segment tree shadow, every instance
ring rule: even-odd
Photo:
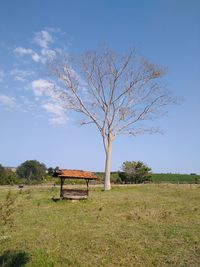
[[[1,255],[0,256],[0,267],[21,267],[25,265],[29,260],[29,256],[26,252],[22,251],[8,251],[10,250],[6,251]]]

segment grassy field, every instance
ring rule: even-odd
[[[200,176],[198,175],[179,174],[152,174],[152,181],[156,183],[157,182],[174,183],[190,183],[194,184],[196,183],[200,183]]]
[[[58,188],[33,189],[23,189],[20,194],[17,190],[12,190],[12,195],[17,193],[17,199],[14,210],[14,227],[11,233],[8,226],[4,234],[10,236],[9,240],[0,239],[0,266],[33,266],[37,267],[44,266],[64,266],[83,267],[110,266],[143,266],[200,266],[200,185],[138,185],[132,186],[114,187],[110,192],[104,192],[99,188],[91,189],[89,201],[74,202],[66,201],[52,202],[51,197],[58,195]],[[8,190],[0,188],[0,202],[4,201]]]
[[[194,184],[199,183],[200,185],[200,175],[181,174],[165,173],[152,173],[151,176],[152,182],[157,183],[190,183]],[[111,180],[114,182],[116,182],[120,180],[118,172],[111,172]],[[103,172],[100,172],[96,174],[103,180],[104,174]]]

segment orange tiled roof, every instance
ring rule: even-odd
[[[56,172],[54,176],[59,177],[67,178],[71,179],[69,178],[80,179],[98,179],[97,176],[95,176],[92,172],[79,170],[72,170],[63,169],[56,171]]]

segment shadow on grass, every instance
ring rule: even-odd
[[[25,265],[29,260],[29,257],[27,253],[23,251],[7,251],[0,255],[0,267],[21,267]]]

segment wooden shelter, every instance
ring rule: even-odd
[[[79,200],[80,199],[87,199],[89,195],[89,181],[92,180],[96,180],[99,178],[92,173],[93,172],[78,170],[72,170],[62,169],[56,171],[53,176],[56,177],[60,178],[60,198],[65,199]],[[65,189],[63,188],[65,179],[81,179],[86,181],[87,189],[88,190],[80,189]]]

